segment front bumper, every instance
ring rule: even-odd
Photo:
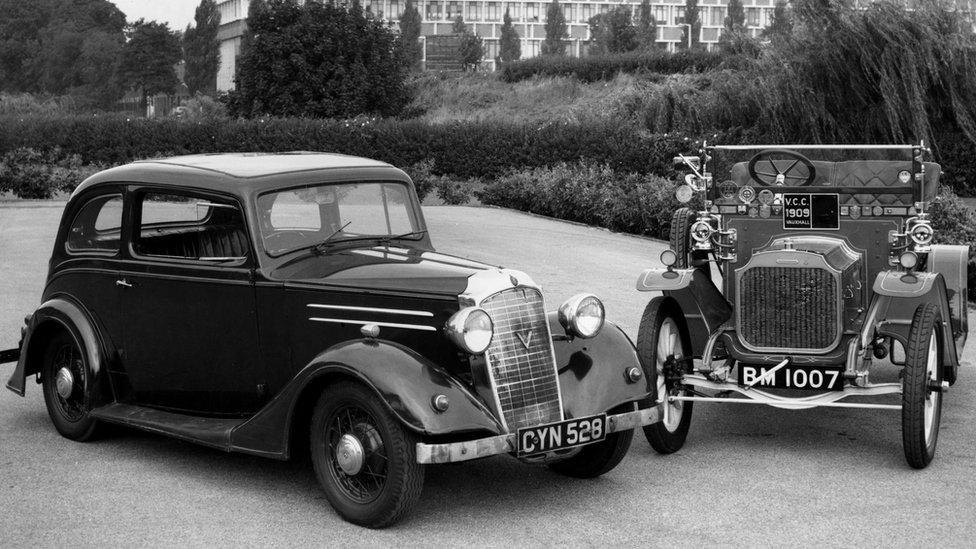
[[[516,433],[508,434],[455,443],[436,444],[416,443],[417,462],[421,464],[438,464],[465,461],[507,453],[514,454],[516,450]],[[619,414],[608,415],[607,420],[609,433],[634,429],[661,421],[663,405],[658,405],[653,407]]]

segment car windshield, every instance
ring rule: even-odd
[[[263,245],[266,252],[273,257],[327,243],[332,244],[347,241],[391,238],[418,239],[423,236],[410,190],[405,184],[388,182],[359,182],[355,183],[325,184],[283,190],[264,194],[258,198],[258,214]]]

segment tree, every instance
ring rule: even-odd
[[[457,35],[462,35],[468,32],[467,26],[464,21],[463,16],[459,13],[454,20],[452,24],[452,32]]]
[[[143,107],[145,107],[148,96],[163,92],[171,92],[179,83],[174,70],[174,65],[179,62],[181,57],[180,42],[178,36],[169,29],[168,24],[153,21],[147,22],[142,18],[132,25],[129,41],[123,47],[119,70],[122,82],[131,88],[141,90]]]
[[[589,21],[591,41],[590,52],[598,54],[613,53],[620,53],[634,50],[639,46],[637,30],[632,21],[632,13],[630,7],[626,5],[620,5],[607,12],[591,17]]]
[[[639,19],[637,31],[638,41],[641,47],[646,50],[657,48],[657,22],[655,17],[653,16],[649,0],[642,0],[639,10]]]
[[[484,48],[482,39],[470,31],[465,23],[461,14],[458,14],[453,23],[452,28],[453,32],[458,35],[460,39],[459,43],[458,58],[463,70],[475,70],[484,57]]]
[[[698,4],[698,0],[686,0],[684,21],[682,27],[682,38],[678,45],[679,48],[687,49],[689,46],[689,24],[691,28],[691,33],[690,46],[693,48],[700,44],[700,40],[701,22]]]
[[[418,70],[423,57],[422,46],[419,40],[421,32],[421,17],[412,0],[408,0],[399,21],[400,34],[399,43],[401,55],[406,67],[410,70]]]
[[[521,58],[521,40],[512,22],[508,9],[506,8],[500,33],[499,48],[499,61],[502,63],[507,63]]]
[[[785,1],[779,0],[775,5],[770,24],[762,31],[762,36],[771,40],[775,40],[787,38],[792,34],[793,26],[792,20]]]
[[[347,8],[334,3],[306,2],[302,5],[292,0],[266,3],[254,0],[247,18],[248,31],[242,41],[242,50],[238,63],[237,90],[229,104],[230,114],[249,117],[266,115],[329,118],[346,118],[364,114],[395,117],[402,109],[409,98],[405,86],[406,69],[396,49],[397,35],[393,29],[354,3]]]
[[[567,38],[568,34],[566,20],[562,9],[557,0],[553,0],[549,5],[546,12],[545,33],[546,36],[541,46],[541,51],[542,55],[565,55],[566,44],[562,41]]]
[[[745,25],[745,11],[741,0],[730,0],[728,7],[728,13],[724,20],[724,27],[718,43],[720,49],[727,54],[735,55],[742,54],[753,56],[758,56],[759,47],[755,40],[750,36]]]
[[[745,29],[745,11],[741,0],[729,0],[727,15],[724,20],[724,32],[740,32]]]
[[[219,49],[217,34],[220,24],[220,15],[214,0],[202,0],[195,12],[195,26],[188,26],[183,36],[183,50],[186,67],[184,80],[190,93],[194,94],[200,92],[210,95],[216,94],[216,79],[220,64]]]

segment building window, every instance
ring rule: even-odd
[[[466,19],[472,21],[476,21],[480,19],[480,3],[474,2],[469,2],[467,5],[467,12]]]
[[[536,40],[529,40],[527,46],[528,44],[528,49],[529,57],[537,57],[540,53],[540,41]]]
[[[500,2],[489,2],[487,5],[487,20],[492,21],[498,21],[502,19],[502,17],[499,12],[500,10]]]
[[[712,26],[724,26],[725,8],[719,7],[713,7],[709,10],[711,15],[710,24]]]
[[[403,9],[403,5],[397,0],[391,0],[389,6],[390,14],[393,19],[399,19],[402,15]]]
[[[447,3],[447,17],[449,20],[453,20],[459,15],[461,15],[461,7],[460,2],[452,1]]]
[[[668,16],[668,6],[661,6],[653,6],[653,15],[656,22],[662,25],[667,24]]]
[[[514,21],[520,21],[522,17],[522,11],[521,6],[523,4],[510,2],[506,4],[506,8],[509,12],[509,17]]]
[[[675,14],[674,25],[680,25],[684,24],[685,8],[683,7],[679,7],[675,10]]]
[[[570,3],[561,4],[565,20],[567,24],[572,22],[576,18],[574,17],[577,8],[577,4]]]
[[[746,25],[751,27],[755,27],[759,26],[759,8],[747,8],[746,13]]]
[[[496,59],[499,55],[499,44],[498,40],[486,40],[484,41],[486,52],[486,59]]]
[[[428,2],[426,6],[426,19],[431,20],[437,20],[441,19],[441,6],[439,2],[435,0]]]
[[[585,23],[589,21],[590,18],[594,16],[594,6],[591,4],[581,4],[581,10],[580,21]]]
[[[537,22],[540,20],[539,15],[539,4],[535,2],[530,2],[526,4],[526,21],[533,22]]]

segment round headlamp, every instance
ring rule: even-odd
[[[558,309],[558,318],[565,331],[574,336],[584,338],[591,338],[598,334],[603,327],[605,316],[604,304],[593,294],[578,294],[565,301]]]
[[[661,263],[667,267],[671,267],[676,263],[677,259],[677,254],[672,250],[668,249],[663,251],[660,255],[660,259]]]
[[[924,246],[929,244],[932,242],[934,234],[932,227],[927,223],[920,223],[922,224],[917,224],[911,229],[910,234],[911,239],[918,245]]]
[[[912,269],[917,266],[918,262],[918,255],[911,251],[907,251],[902,253],[899,257],[899,264],[906,269]]]
[[[691,228],[691,235],[696,241],[701,243],[708,242],[715,231],[711,224],[704,220],[699,220],[694,223]]]
[[[445,327],[446,334],[458,347],[470,354],[482,354],[489,346],[493,337],[493,323],[491,318],[485,310],[475,307],[468,307],[459,311],[450,317]]]
[[[694,191],[691,186],[686,185],[682,185],[677,188],[675,192],[676,198],[680,203],[685,203],[689,202],[693,197]]]

